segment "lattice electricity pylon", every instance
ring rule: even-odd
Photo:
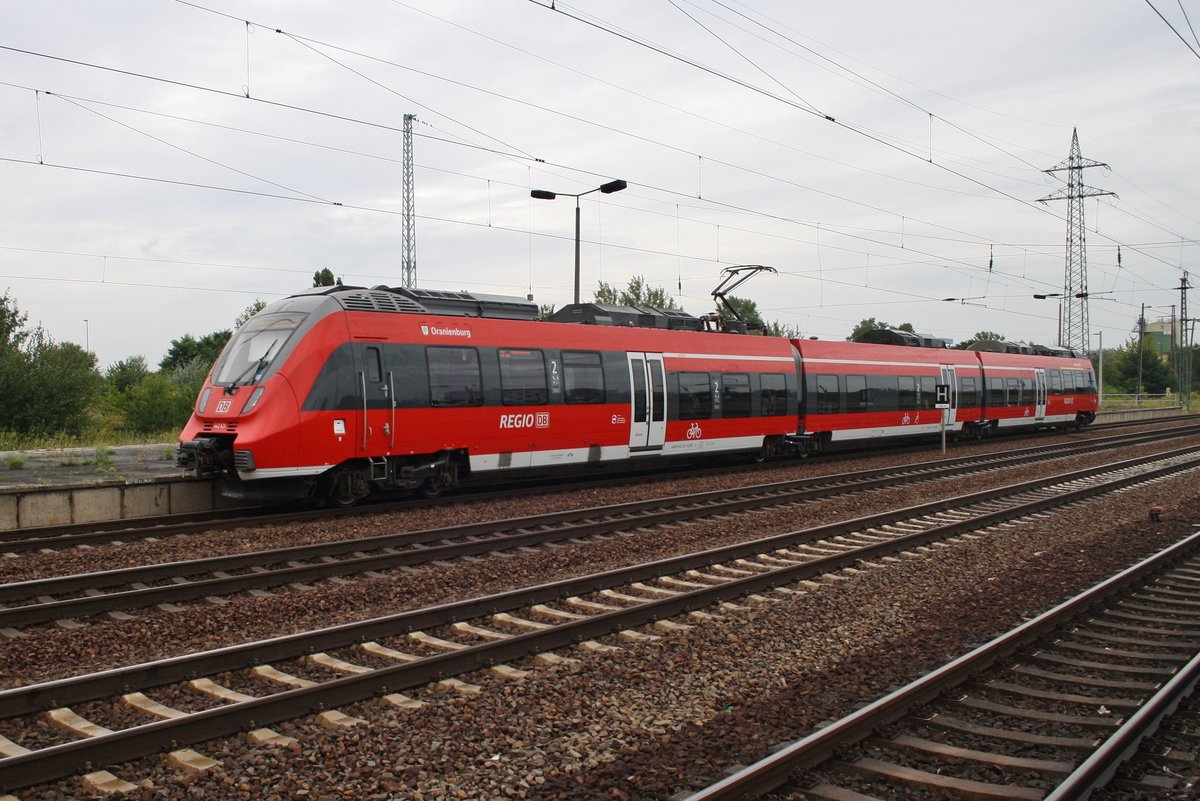
[[[1108,168],[1107,164],[1083,158],[1080,152],[1077,130],[1073,130],[1071,147],[1068,159],[1043,172],[1050,173],[1068,171],[1067,186],[1038,200],[1043,203],[1053,200],[1068,200],[1066,256],[1059,337],[1059,345],[1070,348],[1081,356],[1090,350],[1090,330],[1088,316],[1088,301],[1086,255],[1086,234],[1083,202],[1085,198],[1116,194],[1085,186],[1082,179],[1082,169],[1097,166]]]
[[[402,283],[405,288],[414,288],[416,272],[415,215],[413,172],[413,156],[412,125],[415,115],[405,113],[404,118],[402,158],[402,171],[403,191],[402,214]]]

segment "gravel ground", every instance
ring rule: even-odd
[[[274,727],[300,741],[295,749],[255,748],[243,737],[197,747],[223,764],[204,775],[184,776],[156,757],[115,770],[126,779],[151,783],[133,796],[158,799],[395,798],[664,799],[717,778],[731,765],[757,759],[776,743],[793,739],[943,662],[1188,533],[1200,519],[1200,476],[1189,474],[1130,491],[1034,523],[997,528],[984,537],[874,570],[702,624],[649,645],[628,646],[618,654],[562,653],[579,661],[564,668],[540,668],[525,681],[505,683],[484,675],[462,677],[485,688],[477,698],[416,692],[428,705],[416,711],[398,711],[377,700],[343,709],[366,722],[345,730],[326,730],[305,719]],[[964,480],[921,485],[667,529],[633,537],[396,574],[260,599],[240,598],[224,606],[193,605],[178,614],[147,613],[128,623],[102,622],[71,633],[46,626],[6,645],[0,655],[0,677],[9,685],[419,606],[505,588],[534,576],[540,581],[822,522],[885,506],[916,504],[932,487],[947,495],[1020,479],[1008,471]],[[22,800],[85,797],[77,779],[20,792]],[[1168,509],[1161,523],[1147,523],[1147,508],[1158,503]],[[1049,472],[1071,469],[1059,462]]]

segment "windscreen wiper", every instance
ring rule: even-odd
[[[271,344],[261,357],[247,366],[224,390],[224,394],[229,395],[235,394],[236,390],[243,378],[247,378],[251,375],[257,376],[265,369],[268,363],[268,358],[276,343],[272,342]]]

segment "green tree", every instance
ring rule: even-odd
[[[209,367],[213,365],[231,336],[233,331],[223,330],[208,334],[198,339],[189,334],[172,341],[167,353],[159,363],[159,370],[168,371],[181,367],[198,358]]]
[[[985,341],[989,340],[1000,341],[1005,341],[1004,335],[996,332],[984,330],[977,332],[971,337],[955,345],[954,349],[964,350],[977,341]]]
[[[746,323],[748,330],[757,331],[765,331],[766,325],[755,301],[749,299],[732,296],[725,298],[729,304]]]
[[[254,303],[247,307],[235,320],[235,329],[240,328],[260,311],[266,307],[267,303],[260,299],[256,299]]]
[[[110,389],[122,394],[138,383],[150,373],[145,356],[137,355],[114,363],[105,370],[104,377]]]
[[[338,286],[344,286],[341,277],[336,278],[329,268],[323,268],[314,273],[313,280],[313,287]]]
[[[1168,386],[1174,391],[1179,388],[1179,382],[1177,377],[1160,354],[1147,341],[1143,341],[1140,349],[1138,337],[1134,336],[1126,343],[1125,347],[1115,351],[1106,351],[1105,372],[1105,383],[1116,388],[1121,392],[1130,394],[1141,393],[1159,394],[1164,392]],[[1141,384],[1139,389],[1139,374],[1141,378]]]
[[[554,304],[542,304],[539,307],[538,319],[542,321],[547,321],[551,319],[556,310]]]
[[[643,276],[638,275],[631,278],[626,289],[620,291],[604,281],[598,282],[598,288],[594,294],[596,303],[611,305],[630,306],[645,306],[664,309],[675,309],[679,308],[670,294],[660,287],[650,287]]]
[[[187,420],[179,421],[178,409],[179,405],[178,389],[162,372],[147,375],[127,392],[124,407],[124,427],[129,430],[141,433],[155,433],[181,427]]]
[[[27,316],[19,311],[15,301],[6,290],[0,298],[0,400],[0,429],[26,434],[65,433],[79,435],[91,424],[104,383],[97,369],[95,356],[74,343],[56,344],[41,326],[26,329]]]

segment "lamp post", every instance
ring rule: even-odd
[[[1058,306],[1058,332],[1056,345],[1062,347],[1063,343],[1062,330],[1062,304],[1060,299]],[[1064,297],[1063,293],[1045,293],[1043,294],[1035,294],[1032,296],[1036,299],[1061,298]]]
[[[90,336],[89,321],[85,318],[83,321],[85,325],[85,351],[90,353]]]
[[[1103,359],[1104,355],[1103,348],[1103,332],[1099,331],[1096,335],[1099,337],[1098,358],[1098,409],[1103,403],[1103,388],[1104,384],[1103,377]]]
[[[580,300],[580,212],[579,197],[598,191],[604,194],[610,194],[624,189],[628,186],[626,181],[618,179],[581,193],[556,193],[551,191],[536,189],[531,191],[531,197],[535,199],[554,200],[560,195],[576,198],[575,215],[574,274],[574,303],[578,304]]]

